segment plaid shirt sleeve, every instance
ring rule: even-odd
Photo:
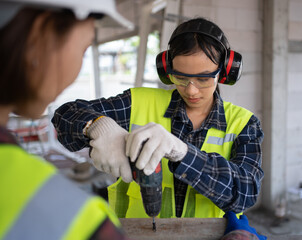
[[[260,190],[261,181],[263,177],[263,172],[261,168],[262,155],[261,148],[261,144],[263,140],[263,132],[260,126],[259,120],[253,115],[241,133],[237,137],[234,142],[232,150],[230,162],[217,153],[211,153],[207,154],[191,144],[188,144],[188,152],[176,169],[174,173],[175,177],[195,188],[197,191],[211,200],[220,208],[225,211],[233,211],[237,213],[241,212],[255,204]]]
[[[58,141],[70,151],[78,151],[85,147],[89,147],[89,143],[90,139],[83,134],[83,129],[88,122],[97,118],[103,115],[110,117],[116,121],[119,125],[128,131],[129,127],[131,107],[131,93],[129,89],[120,94],[106,99],[102,98],[90,101],[82,100],[77,100],[73,102],[69,102],[64,104],[56,110],[52,119],[52,122],[57,132]]]

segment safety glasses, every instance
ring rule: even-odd
[[[217,82],[217,78],[219,73],[220,73],[222,68],[222,64],[220,64],[217,70],[211,73],[207,74],[187,74],[179,72],[176,71],[171,69],[167,69],[167,73],[171,81],[172,82],[176,85],[182,86],[186,87],[190,83],[194,85],[195,87],[199,89],[206,88],[214,86]]]

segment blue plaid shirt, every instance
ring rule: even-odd
[[[164,116],[172,119],[172,126],[171,133],[188,144],[188,152],[181,162],[175,163],[170,162],[169,167],[174,176],[176,211],[177,217],[181,216],[187,187],[188,184],[195,188],[197,191],[211,200],[220,208],[225,211],[233,211],[237,213],[241,212],[255,204],[260,191],[261,181],[263,177],[263,172],[261,168],[262,155],[261,148],[261,144],[263,140],[263,132],[260,126],[260,122],[257,117],[253,115],[242,131],[236,138],[233,145],[231,153],[231,159],[228,161],[220,155],[216,153],[207,153],[200,150],[205,139],[208,129],[213,127],[220,130],[225,131],[227,125],[224,112],[223,101],[217,92],[214,93],[214,103],[211,111],[199,129],[194,130],[191,122],[186,113],[185,104],[178,92],[174,91],[172,95],[171,101],[167,110]],[[71,151],[76,151],[89,146],[89,140],[83,133],[83,129],[88,121],[95,119],[101,115],[105,115],[112,118],[122,127],[129,131],[131,107],[131,94],[130,90],[126,90],[121,94],[107,99],[103,98],[91,101],[79,100],[67,103],[57,109],[52,121],[58,133],[58,139],[65,147]]]

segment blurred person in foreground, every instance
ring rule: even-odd
[[[54,0],[28,1],[6,1],[0,0],[0,142],[0,239],[127,239],[122,231],[120,222],[105,200],[96,196],[88,195],[59,174],[54,166],[49,164],[38,157],[27,153],[18,143],[6,127],[11,112],[23,117],[33,119],[39,118],[49,104],[68,86],[75,80],[80,70],[84,53],[95,37],[95,22],[109,16],[114,22],[126,26],[128,21],[118,14],[113,0],[99,1]]]

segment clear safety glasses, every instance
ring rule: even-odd
[[[172,82],[176,85],[182,86],[186,87],[190,83],[194,85],[195,87],[199,89],[206,88],[214,86],[217,82],[218,76],[222,68],[222,64],[220,64],[218,69],[215,71],[211,73],[207,74],[187,74],[175,71],[171,69],[167,69],[167,72],[171,81]]]

